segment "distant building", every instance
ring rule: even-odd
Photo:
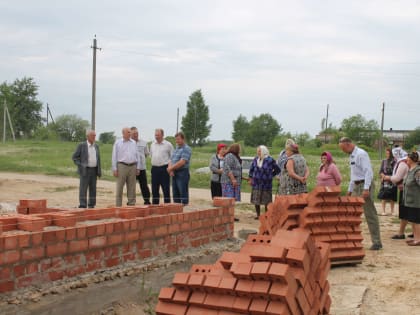
[[[388,130],[383,130],[383,136],[385,141],[383,141],[389,145],[398,145],[403,147],[404,145],[405,140],[408,136],[413,130],[394,130],[391,128]]]

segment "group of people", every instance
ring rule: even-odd
[[[170,203],[170,183],[172,178],[172,192],[173,202],[187,205],[189,201],[189,190],[191,149],[186,143],[184,134],[180,132],[175,133],[176,149],[164,137],[163,129],[155,129],[155,140],[148,149],[146,141],[140,139],[137,127],[124,127],[122,131],[122,137],[114,143],[112,154],[112,171],[116,179],[116,206],[122,206],[123,187],[127,189],[127,205],[136,205],[136,182],[138,181],[145,204],[160,204],[160,188],[163,193],[163,202]],[[255,206],[257,220],[261,214],[261,205],[267,210],[267,205],[272,202],[273,178],[277,177],[279,181],[277,195],[299,194],[308,192],[307,181],[310,174],[305,158],[300,154],[299,147],[292,139],[288,139],[276,162],[270,155],[268,148],[263,145],[257,147],[256,156],[252,162],[246,179],[252,187],[250,202]],[[380,170],[381,191],[388,189],[391,193],[383,197],[382,210],[385,214],[385,201],[391,201],[391,212],[394,213],[394,204],[397,199],[397,189],[399,193],[399,210],[400,226],[399,233],[391,238],[396,239],[405,239],[405,227],[410,221],[413,225],[412,239],[406,242],[411,246],[420,246],[420,168],[418,151],[407,155],[400,147],[386,150],[386,159],[382,162]],[[347,195],[362,196],[365,202],[363,207],[372,242],[371,250],[378,250],[382,248],[378,216],[374,203],[374,188],[373,172],[369,156],[367,152],[353,143],[351,139],[344,137],[339,141],[339,148],[349,155],[350,178]],[[211,182],[211,198],[219,196],[233,198],[237,201],[241,200],[242,165],[240,144],[234,143],[228,146],[222,143],[217,145],[217,152],[210,160]],[[99,147],[95,142],[96,134],[92,129],[86,132],[86,141],[79,144],[72,157],[80,175],[79,208],[93,208],[96,204],[96,180],[102,175]],[[321,153],[321,161],[316,180],[317,186],[336,186],[341,184],[341,175],[330,152]],[[147,183],[146,159],[149,155],[151,159],[151,194]]]
[[[170,203],[170,182],[172,178],[172,188],[173,202],[186,205],[189,201],[189,193],[188,188],[190,176],[189,168],[192,150],[185,142],[185,135],[181,132],[175,133],[176,148],[174,149],[172,144],[164,139],[164,130],[160,129],[155,129],[155,140],[151,145],[149,149],[146,141],[139,139],[138,129],[134,127],[123,127],[122,132],[122,137],[114,143],[112,153],[112,171],[116,179],[116,206],[122,206],[124,185],[126,189],[128,206],[136,204],[136,182],[138,182],[145,204],[160,204],[160,190],[162,190],[164,203]],[[79,208],[94,208],[96,204],[96,179],[102,176],[99,146],[95,143],[96,135],[95,130],[89,130],[86,134],[87,140],[79,144],[73,154],[72,159],[77,166],[80,177],[79,194]],[[146,159],[149,155],[151,159],[151,194],[147,183],[146,166]]]

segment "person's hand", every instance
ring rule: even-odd
[[[362,197],[365,199],[369,197],[370,195],[370,193],[368,189],[364,189],[366,190],[363,190]]]
[[[238,183],[236,179],[234,179],[236,178],[232,179],[232,185],[235,187],[239,186],[238,185]]]
[[[113,171],[113,175],[114,177],[118,177],[118,170],[114,170],[116,171]]]
[[[252,185],[252,178],[248,178],[247,181],[249,185]]]
[[[140,174],[140,169],[136,169],[136,175],[139,176]]]
[[[170,171],[169,174],[172,178],[174,175],[174,171]]]

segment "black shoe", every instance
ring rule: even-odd
[[[239,222],[239,218],[234,218],[235,223],[236,222]]]
[[[368,249],[373,250],[378,250],[382,249],[382,244],[374,244]]]
[[[410,238],[414,238],[414,234],[410,234],[406,237]]]
[[[401,235],[398,234],[394,235],[390,238],[396,240],[405,239],[405,235],[403,234]]]
[[[259,220],[259,216],[257,216],[253,218],[255,219],[253,220]]]

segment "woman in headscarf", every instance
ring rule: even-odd
[[[392,182],[381,180],[381,186],[379,196],[378,194],[378,199],[383,200],[381,201],[382,211],[382,215],[386,215],[386,202],[389,201],[391,209],[391,215],[394,215],[394,205],[397,200],[397,186],[393,185]],[[391,176],[395,167],[396,161],[391,150],[392,149],[387,148],[385,152],[386,158],[381,162],[381,166],[379,172],[381,178],[384,176]]]
[[[286,147],[285,147],[287,158],[280,180],[280,184],[278,194],[282,195],[295,194],[305,193],[308,191],[307,188],[306,181],[309,175],[309,169],[304,158],[299,152],[299,148],[297,144],[290,144],[286,143]]]
[[[316,178],[317,181],[316,186],[337,186],[341,184],[341,175],[338,169],[333,160],[331,153],[326,151],[321,154],[321,163],[318,174]]]
[[[209,167],[212,174],[211,177],[211,195],[212,199],[215,197],[221,197],[222,195],[221,177],[223,173],[224,156],[228,147],[223,143],[218,143],[216,153],[212,156]]]
[[[253,161],[250,168],[249,173],[249,177],[248,181],[252,186],[251,198],[250,202],[255,205],[256,215],[255,219],[258,219],[260,215],[260,209],[261,205],[265,205],[265,210],[267,210],[267,204],[272,202],[272,181],[275,176],[280,173],[280,169],[275,160],[269,155],[269,151],[266,146],[260,145],[257,149],[257,155]]]
[[[236,202],[241,200],[241,191],[242,169],[242,161],[240,157],[240,153],[241,149],[240,144],[234,142],[229,148],[228,152],[225,154],[223,168],[223,173],[221,178],[222,190],[222,197],[228,197],[235,198]]]

